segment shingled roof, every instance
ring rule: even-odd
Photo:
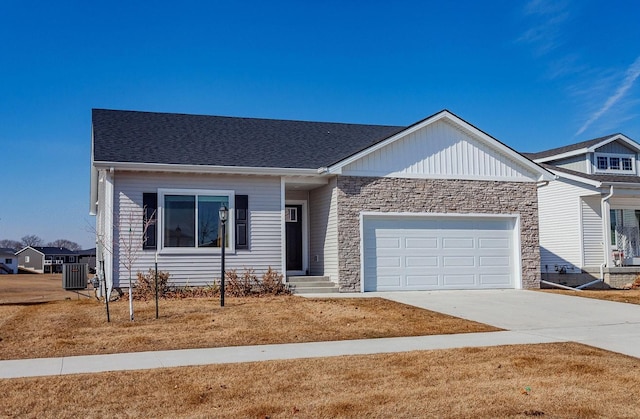
[[[606,184],[618,183],[633,184],[640,184],[640,177],[633,175],[602,174],[589,174],[560,167],[544,163],[539,164],[548,170],[556,172],[563,173],[586,179],[592,180]]]
[[[551,149],[538,152],[524,153],[522,154],[532,160],[535,160],[557,155],[563,154],[565,153],[590,147],[606,140],[620,134],[613,134],[593,139],[577,143],[563,146]]]
[[[92,113],[94,148],[94,162],[149,163],[187,165],[293,168],[315,169],[333,164],[401,131],[405,127],[395,126],[369,125],[248,118],[94,109]]]

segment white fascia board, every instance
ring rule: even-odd
[[[100,161],[93,163],[94,167],[99,168],[112,168],[122,170],[157,172],[191,173],[212,174],[227,174],[250,175],[299,176],[318,176],[318,169],[281,168],[263,167],[218,166],[200,165],[167,164],[155,163],[142,163],[112,162]]]
[[[578,155],[584,154],[589,152],[589,148],[581,148],[578,149],[559,154],[536,159],[534,161],[537,163],[544,163],[550,161],[558,160],[571,157]]]
[[[446,119],[458,126],[468,131],[502,153],[510,157],[515,161],[539,176],[537,181],[550,181],[555,178],[550,172],[483,132],[477,128],[445,110],[433,116],[398,133],[354,155],[327,168],[328,172],[332,174],[341,174],[343,168],[351,163],[364,157],[390,144],[442,119]]]
[[[597,148],[599,148],[607,144],[617,140],[621,140],[631,147],[637,151],[635,152],[640,152],[640,144],[639,144],[622,134],[617,134],[606,139],[588,148],[588,152],[595,152]]]
[[[15,253],[15,255],[17,255],[22,252],[26,250],[27,249],[31,249],[38,253],[39,253],[43,256],[45,256],[46,255],[42,252],[38,250],[31,246],[27,246]]]
[[[602,187],[603,183],[599,181],[594,180],[571,174],[568,174],[564,172],[551,170],[551,172],[555,174],[557,178],[564,178],[585,184],[596,187]]]

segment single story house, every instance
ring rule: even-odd
[[[96,215],[98,261],[103,260],[108,286],[126,286],[129,272],[147,271],[157,258],[160,270],[168,271],[175,284],[210,284],[219,279],[221,252],[218,231],[218,209],[223,205],[229,209],[226,252],[226,269],[253,268],[259,274],[270,267],[287,275],[321,275],[329,278],[343,291],[509,288],[539,288],[540,275],[537,194],[538,185],[554,179],[550,172],[446,109],[406,127],[210,116],[94,109],[92,113],[92,142],[90,212]]]
[[[75,252],[65,248],[53,247],[27,246],[16,253],[19,267],[39,273],[62,273],[62,265],[65,263],[76,263],[77,259]]]
[[[14,249],[4,248],[0,248],[0,274],[18,274],[18,258],[15,253]]]
[[[633,281],[640,271],[640,144],[620,133],[535,153],[526,153],[528,157],[542,165],[556,176],[558,180],[539,188],[541,266],[543,279],[574,285],[600,278],[613,287],[620,287]]]

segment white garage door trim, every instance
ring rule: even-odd
[[[519,214],[488,214],[468,213],[464,214],[444,213],[417,213],[395,212],[360,212],[360,219],[360,284],[361,292],[365,292],[365,223],[369,220],[397,220],[401,221],[406,220],[418,219],[442,221],[449,220],[467,220],[471,221],[494,220],[511,221],[512,230],[510,236],[512,240],[513,247],[512,251],[513,263],[513,277],[512,288],[521,289],[522,285],[521,251],[520,236],[520,218]],[[447,289],[464,289],[464,285],[459,287],[450,287]]]

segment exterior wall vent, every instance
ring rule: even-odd
[[[62,274],[63,280],[63,288],[66,290],[82,290],[87,288],[87,264],[73,263],[63,264]]]

